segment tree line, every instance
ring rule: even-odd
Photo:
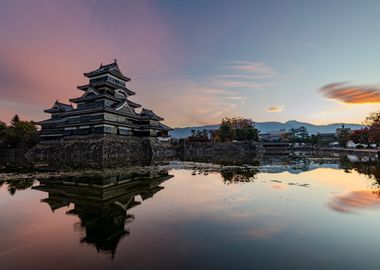
[[[0,147],[28,147],[32,146],[38,142],[38,132],[36,124],[32,121],[25,121],[20,119],[18,115],[15,115],[11,120],[9,125],[1,121],[0,122]]]
[[[350,137],[351,140],[356,143],[364,144],[368,145],[373,144],[379,144],[380,142],[380,111],[375,111],[377,112],[373,112],[368,116],[367,116],[364,122],[365,126],[364,128],[357,130],[353,131]]]
[[[242,117],[228,118],[227,117],[222,119],[218,129],[212,130],[206,130],[206,129],[195,131],[197,130],[191,130],[191,136],[187,137],[187,141],[194,142],[220,142],[243,141],[248,140],[257,141],[259,140],[258,131],[255,127],[255,123],[250,119],[240,118]]]

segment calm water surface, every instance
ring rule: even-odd
[[[0,269],[212,269],[379,269],[380,231],[380,203],[376,167],[342,169],[338,164],[310,166],[298,171],[291,167],[263,166],[258,173],[243,174],[229,173],[202,173],[181,169],[173,169],[168,172],[174,177],[121,184],[101,194],[92,191],[85,187],[75,187],[68,185],[49,185],[39,182],[26,181],[9,183],[3,182],[0,188]]]

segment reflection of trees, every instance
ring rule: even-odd
[[[365,175],[370,179],[374,180],[377,182],[374,184],[380,185],[380,163],[376,162],[364,162],[366,163],[360,162],[355,163],[348,161],[350,160],[346,157],[340,159],[340,162],[341,168],[345,170],[345,172],[350,173],[352,170]]]
[[[0,187],[1,187],[5,184],[7,187],[8,192],[13,196],[16,192],[16,191],[25,190],[31,187],[32,187],[33,183],[34,183],[34,179],[23,179],[19,180],[14,180],[4,181],[0,181]]]
[[[118,244],[122,238],[129,234],[129,230],[125,228],[125,224],[134,220],[134,216],[128,214],[128,210],[140,204],[139,197],[143,201],[151,197],[163,188],[159,185],[172,176],[167,175],[159,177],[147,179],[120,181],[119,183],[105,186],[87,186],[81,181],[80,185],[66,184],[63,182],[57,182],[41,181],[41,185],[33,188],[43,191],[48,192],[48,198],[42,199],[42,202],[47,203],[53,211],[62,207],[68,207],[71,203],[74,207],[65,213],[77,216],[81,221],[74,225],[74,230],[80,232],[82,235],[80,242],[89,244],[95,246],[98,251],[110,254],[114,257]],[[75,182],[79,183],[76,178]]]
[[[220,172],[222,177],[225,184],[239,183],[250,182],[254,181],[255,177],[255,175],[260,171],[256,168],[235,168],[231,169],[225,169]]]

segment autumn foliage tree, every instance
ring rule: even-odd
[[[356,130],[352,132],[351,137],[350,139],[357,143],[365,144],[370,145],[368,144],[374,143],[379,144],[380,142],[380,111],[375,111],[377,112],[371,112],[369,116],[368,115],[363,123],[367,126],[366,127],[359,130]]]
[[[351,137],[350,138],[354,143],[359,144],[367,144],[367,146],[370,142],[369,137],[369,129],[370,128],[366,127],[359,130],[355,130],[351,133]]]
[[[237,141],[242,141],[249,140],[258,141],[258,130],[254,126],[254,122],[250,119],[246,119],[239,117],[235,118],[226,118],[222,119],[219,129],[211,132],[211,141],[219,141],[224,142],[236,140]]]

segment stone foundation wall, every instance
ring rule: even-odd
[[[53,167],[57,167],[61,168],[66,167],[76,168],[85,167],[91,167],[95,168],[119,166],[144,165],[150,164],[151,151],[149,142],[146,138],[127,136],[123,137],[109,134],[107,135],[71,136],[60,140],[48,141],[43,141],[36,145],[26,154],[26,158],[31,162],[35,164],[45,164]]]
[[[44,164],[56,168],[108,168],[124,166],[143,165],[150,165],[175,160],[180,160],[202,162],[210,162],[222,164],[237,164],[252,163],[258,160],[263,152],[263,148],[261,144],[251,141],[219,143],[201,143],[203,142],[192,143],[181,141],[161,141],[156,138],[125,136],[121,136],[109,134],[103,135],[98,135],[76,136],[67,137],[60,140],[48,141],[42,141],[31,149],[26,155],[27,160],[34,164]]]
[[[149,137],[152,154],[152,162],[155,163],[165,162],[173,160],[177,160],[182,159],[183,145],[184,144],[176,142],[170,141],[161,141],[156,138],[150,138]]]
[[[9,148],[3,147],[5,148],[0,148],[0,164],[5,164],[9,163],[14,164],[23,164],[27,163],[25,156],[26,152],[30,149],[21,147],[19,148]]]
[[[257,162],[261,157],[265,151],[261,143],[256,142],[252,141],[240,141],[238,142],[223,142],[218,143],[206,142],[186,142],[184,145],[184,154],[183,158],[185,161],[208,162],[216,163],[221,164],[251,164]]]

